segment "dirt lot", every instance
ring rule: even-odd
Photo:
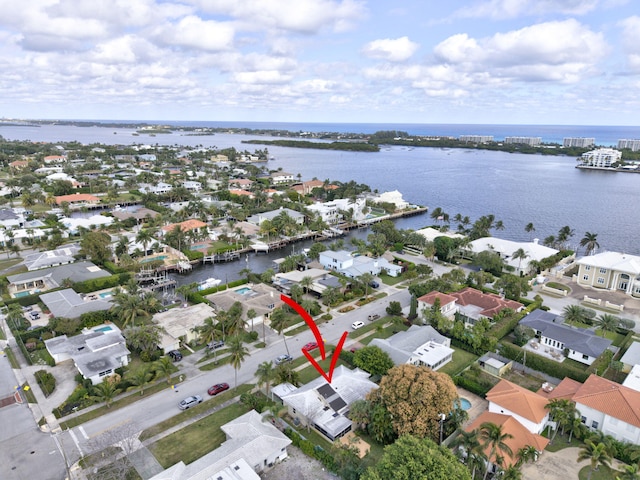
[[[323,467],[321,463],[304,455],[297,447],[289,446],[288,451],[289,457],[283,462],[277,465],[268,472],[261,475],[261,478],[265,480],[280,480],[285,479],[308,480],[339,480],[339,477],[327,471]]]

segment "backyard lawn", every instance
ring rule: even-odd
[[[457,374],[476,361],[479,357],[476,355],[456,347],[450,347],[454,349],[452,360],[439,369],[439,372],[445,373],[451,376],[453,376]]]

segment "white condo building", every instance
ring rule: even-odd
[[[620,149],[629,149],[633,151],[637,151],[640,150],[640,139],[619,139],[618,142],[617,148]]]
[[[483,143],[492,142],[493,140],[493,136],[485,135],[462,135],[459,137],[459,141],[465,142],[478,143]]]
[[[563,147],[589,147],[594,146],[595,142],[595,138],[579,137],[565,137],[563,140]]]
[[[532,146],[536,146],[542,143],[542,137],[532,137],[514,136],[509,137],[505,137],[504,144],[524,144]]]
[[[609,168],[615,163],[621,160],[622,153],[618,150],[610,148],[600,148],[585,153],[577,160],[582,163],[578,166],[592,167]]]

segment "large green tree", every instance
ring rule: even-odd
[[[436,445],[432,440],[411,435],[403,435],[394,444],[386,446],[380,461],[368,468],[360,478],[366,480],[472,480],[469,472],[447,448]]]
[[[112,251],[110,248],[111,239],[108,233],[99,231],[90,231],[85,233],[80,241],[81,253],[98,265],[102,265],[107,261],[112,260]]]
[[[373,375],[385,375],[394,364],[388,353],[376,346],[366,346],[356,351],[353,358],[354,364],[355,366],[364,370]]]

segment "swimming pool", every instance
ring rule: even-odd
[[[468,399],[461,397],[460,398],[460,406],[462,409],[462,410],[466,411],[470,409],[472,405],[470,401]]]
[[[249,293],[252,291],[251,288],[247,287],[242,287],[242,288],[235,290],[235,292],[241,295],[244,295]]]
[[[17,298],[23,297],[31,295],[30,291],[25,291],[21,292],[18,292],[14,293],[14,297]]]
[[[107,292],[103,292],[99,293],[99,296],[102,298],[107,298],[112,296],[113,294],[112,290]]]
[[[168,255],[160,255],[160,256],[145,258],[141,260],[140,259],[140,263],[145,263],[157,260],[164,260],[169,257],[166,256]]]
[[[108,326],[103,326],[98,328],[94,328],[94,332],[108,332],[113,330],[113,328],[112,327],[107,325]]]

